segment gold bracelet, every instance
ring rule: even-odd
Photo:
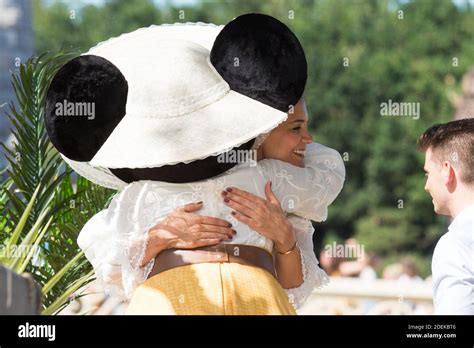
[[[297,242],[296,240],[292,248],[289,250],[285,252],[279,252],[279,251],[275,249],[276,250],[278,254],[283,255],[287,255],[291,253],[295,250],[296,250],[297,246]]]

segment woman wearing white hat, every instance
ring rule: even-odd
[[[252,178],[253,182],[247,190],[261,196],[258,186],[263,188],[265,175],[277,175],[282,168],[293,169],[277,162],[255,168],[238,166],[228,171],[235,163],[218,163],[215,156],[233,148],[248,150],[256,136],[272,129],[285,119],[285,114],[233,91],[207,61],[206,49],[189,42],[151,39],[127,40],[126,36],[105,43],[92,50],[93,55],[82,56],[70,62],[57,74],[48,94],[46,122],[52,142],[73,165],[79,163],[89,170],[88,164],[110,168],[94,175],[107,174],[111,182],[140,180],[127,186],[113,201],[105,215],[108,230],[99,231],[113,234],[114,245],[110,245],[110,252],[98,255],[104,248],[92,248],[85,237],[82,244],[89,259],[101,262],[95,265],[98,278],[114,284],[107,276],[114,275],[113,267],[119,268],[119,281],[128,298],[139,285],[132,301],[132,312],[177,313],[292,314],[293,310],[274,276],[271,254],[273,242],[235,220],[236,237],[233,244],[222,244],[214,250],[194,250],[190,252],[175,250],[159,253],[156,274],[142,284],[153,268],[154,260],[140,268],[148,240],[147,232],[152,224],[180,205],[193,201],[201,195],[205,203],[202,214],[225,217],[230,210],[217,202],[216,198],[228,183],[244,183]],[[57,101],[95,103],[97,112],[95,126],[78,118],[63,118],[54,111]],[[287,211],[315,217],[314,209],[326,205],[308,189],[293,197],[306,202],[282,201]],[[320,173],[321,167],[298,172],[303,179],[316,180],[313,173]],[[210,178],[225,172],[217,178],[192,184],[172,184]],[[95,224],[93,218],[85,227],[82,236]],[[287,191],[280,185],[275,191],[284,197]],[[229,257],[228,263],[214,262],[223,256]],[[91,94],[83,87],[93,84],[95,89]],[[156,70],[150,68],[150,61],[156,62]],[[204,291],[199,291],[204,281]],[[228,290],[239,285],[240,289]],[[212,286],[221,282],[221,287]]]

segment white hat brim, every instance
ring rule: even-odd
[[[117,177],[113,174],[106,168],[94,167],[89,164],[89,162],[81,162],[73,160],[60,153],[60,154],[63,159],[76,173],[90,181],[100,186],[116,190],[120,190],[127,186],[128,184]]]
[[[243,95],[230,90],[225,96],[213,103],[194,112],[174,117],[155,119],[126,114],[97,153],[89,163],[93,166],[112,168],[150,168],[181,163],[186,163],[212,156],[216,156],[233,148],[239,146],[263,133],[270,131],[286,120],[287,114]],[[202,146],[206,146],[206,155],[203,156]],[[171,131],[174,136],[169,137]]]

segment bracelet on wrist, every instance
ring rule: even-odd
[[[297,241],[295,241],[294,245],[287,251],[283,252],[279,252],[279,251],[275,249],[276,250],[278,254],[282,255],[286,255],[290,254],[296,250],[297,246]]]

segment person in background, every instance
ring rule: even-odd
[[[474,264],[473,260],[474,250],[474,119],[470,118],[434,125],[424,132],[418,140],[418,145],[425,154],[425,161],[424,168],[427,178],[425,186],[425,190],[431,195],[435,213],[448,216],[452,219],[447,232],[439,240],[434,251],[432,262],[433,285],[435,314],[474,314]]]

